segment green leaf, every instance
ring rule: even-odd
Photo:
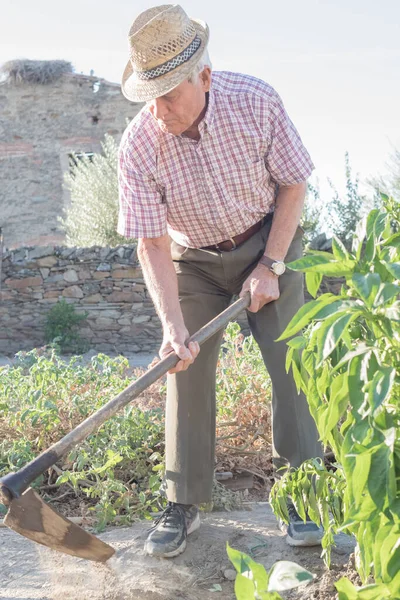
[[[305,276],[305,280],[307,289],[310,295],[314,298],[316,298],[323,276],[323,273],[317,273],[312,271],[308,271]]]
[[[348,375],[346,373],[336,377],[333,382],[331,387],[331,391],[328,408],[323,429],[320,433],[322,439],[325,439],[329,433],[338,423],[345,412],[348,405],[349,398],[348,381]]]
[[[298,336],[294,338],[293,338],[287,342],[288,346],[296,349],[300,349],[304,348],[306,344],[306,339],[302,336]]]
[[[296,563],[289,561],[278,561],[273,566],[270,572],[268,587],[268,591],[275,591],[279,592],[295,588],[301,585],[308,583],[314,579],[314,575]]]
[[[345,261],[350,259],[350,256],[342,241],[340,239],[335,236],[333,236],[332,241],[332,248],[334,257],[338,260],[342,260]]]
[[[400,280],[400,263],[397,263],[383,262],[384,265],[387,270],[395,279]]]
[[[400,288],[398,285],[391,283],[383,283],[380,287],[377,295],[373,303],[374,307],[382,306],[400,294]]]
[[[396,369],[391,367],[381,367],[381,370],[375,373],[369,388],[368,399],[373,411],[376,411],[388,397],[391,391],[396,375]]]
[[[375,505],[379,511],[382,511],[384,507],[388,502],[388,492],[391,466],[390,465],[390,457],[391,453],[389,448],[383,443],[375,448],[371,454],[370,468],[369,470],[367,484],[368,490]]]
[[[328,253],[320,253],[318,254],[310,254],[288,264],[288,267],[293,270],[306,272],[311,271],[316,273],[320,273],[324,275],[341,276],[345,276],[351,274],[356,264],[354,260],[338,261],[333,258],[332,254]]]
[[[264,567],[252,559],[246,554],[230,547],[227,542],[227,550],[228,556],[238,573],[244,577],[253,581],[255,589],[259,592],[267,591],[269,577]],[[237,576],[236,582],[238,580]]]
[[[251,600],[255,598],[255,591],[253,582],[239,573],[236,577],[234,589],[235,589],[236,600]]]
[[[332,371],[332,373],[334,373],[347,363],[350,363],[351,360],[356,357],[371,351],[371,347],[363,343],[360,343],[357,349],[358,350],[351,351],[345,354],[340,360],[337,364]]]
[[[358,273],[353,275],[352,280],[353,285],[360,297],[370,309],[374,302],[381,284],[381,280],[380,276],[376,273],[369,273],[366,275],[362,275]]]
[[[325,294],[314,300],[303,305],[294,316],[282,334],[276,341],[281,341],[296,334],[304,327],[310,323],[313,318],[317,315],[322,308],[337,301],[337,297],[332,294]]]
[[[339,342],[349,324],[359,316],[360,312],[339,312],[339,313],[332,315],[322,323],[322,325],[317,334],[317,361],[320,364],[331,354]]]
[[[386,585],[378,584],[372,584],[357,589],[347,578],[343,577],[334,585],[339,593],[338,600],[390,600],[390,591]]]

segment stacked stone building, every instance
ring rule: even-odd
[[[129,102],[122,95],[119,84],[106,81],[97,77],[73,73],[71,65],[63,61],[14,61],[3,67],[3,79],[0,85],[0,220],[6,248],[14,248],[23,245],[43,245],[63,242],[64,236],[58,220],[69,201],[69,193],[63,186],[63,175],[70,167],[71,153],[82,155],[101,151],[101,143],[106,132],[111,134],[118,142],[126,125],[140,110],[141,105]]]

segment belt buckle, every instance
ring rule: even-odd
[[[237,248],[237,246],[234,240],[232,239],[234,238],[230,238],[230,242],[231,241],[233,246],[230,251],[231,252]]]
[[[229,240],[224,240],[223,242],[215,244],[215,248],[220,252],[230,252],[236,249],[237,247],[237,245],[232,237],[229,237]],[[228,250],[225,250],[219,247],[221,243],[222,244],[226,242],[226,241],[230,241],[232,244],[232,248]]]

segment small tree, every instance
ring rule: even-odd
[[[305,233],[305,241],[310,242],[321,233],[321,219],[322,207],[319,186],[308,183],[307,188],[307,192],[302,216],[301,221],[301,225]]]
[[[332,182],[328,180],[334,195],[333,199],[328,204],[327,219],[333,234],[337,237],[348,247],[351,243],[352,237],[361,219],[368,211],[371,207],[371,203],[366,196],[360,194],[359,187],[359,180],[358,176],[353,177],[348,151],[345,156],[346,193],[344,198],[340,196],[336,188]]]
[[[68,246],[77,246],[86,247],[96,245],[112,247],[126,242],[126,238],[116,232],[118,217],[118,182],[117,175],[118,153],[118,146],[111,135],[106,134],[105,139],[102,144],[103,154],[95,153],[92,157],[72,155],[73,161],[71,171],[64,176],[65,184],[71,195],[71,204],[65,211],[65,217],[60,219],[66,234],[66,241]]]

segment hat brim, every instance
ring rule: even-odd
[[[130,60],[127,64],[123,74],[121,88],[124,96],[129,100],[133,102],[145,102],[164,95],[176,87],[188,77],[201,58],[209,40],[209,29],[206,23],[195,19],[191,19],[201,43],[198,49],[188,61],[166,74],[151,80],[145,80],[139,79],[133,71]]]

